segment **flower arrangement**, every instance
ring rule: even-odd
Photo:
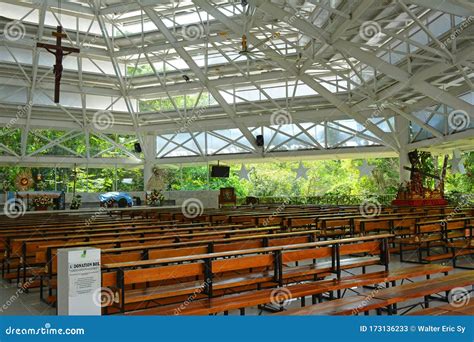
[[[158,206],[165,198],[161,191],[162,190],[152,190],[152,191],[148,196],[147,198],[149,206],[150,205]]]
[[[46,196],[36,196],[38,197],[34,197],[32,201],[32,206],[37,207],[48,207],[52,202],[50,197]]]

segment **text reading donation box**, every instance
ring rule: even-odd
[[[58,291],[58,315],[101,315],[101,278],[100,255],[100,249],[92,248],[67,248],[58,250]]]

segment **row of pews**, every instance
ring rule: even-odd
[[[193,315],[228,314],[236,309],[242,315],[250,308],[291,315],[343,314],[376,313],[398,314],[407,312],[418,305],[402,310],[396,305],[421,298],[422,312],[428,309],[435,294],[474,285],[473,270],[449,274],[455,268],[470,267],[458,262],[459,258],[473,253],[474,207],[441,207],[413,208],[382,207],[377,215],[367,215],[357,206],[292,206],[286,205],[231,208],[205,211],[197,217],[187,218],[180,210],[127,211],[127,215],[91,214],[49,214],[0,220],[0,248],[2,252],[2,278],[22,288],[31,295],[38,292],[41,300],[51,305],[55,305],[57,284],[57,250],[66,247],[96,247],[101,249],[103,314],[148,315]],[[411,262],[414,266],[393,268],[389,261],[397,253],[403,262]],[[369,301],[364,291],[353,290],[368,287],[378,289]],[[301,300],[301,308],[287,308],[286,303]],[[407,279],[421,278],[427,279],[406,284]],[[436,264],[447,260],[452,260],[452,266]]]

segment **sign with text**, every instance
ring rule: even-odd
[[[58,315],[101,315],[101,305],[100,301],[101,293],[100,249],[90,248],[67,248],[58,250]]]

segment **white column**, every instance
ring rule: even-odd
[[[410,130],[410,125],[409,120],[399,115],[395,116],[395,127],[398,139],[400,143],[399,156],[399,179],[400,183],[407,181],[409,181],[410,177],[410,172],[404,169],[404,166],[410,166],[410,162],[408,157],[408,153],[411,152],[406,148],[409,142]]]
[[[144,190],[146,191],[151,189],[147,189],[147,184],[152,175],[152,170],[155,164],[156,158],[156,136],[152,135],[148,135],[145,137],[146,143],[146,147],[147,151],[144,151],[145,160],[144,161]]]

